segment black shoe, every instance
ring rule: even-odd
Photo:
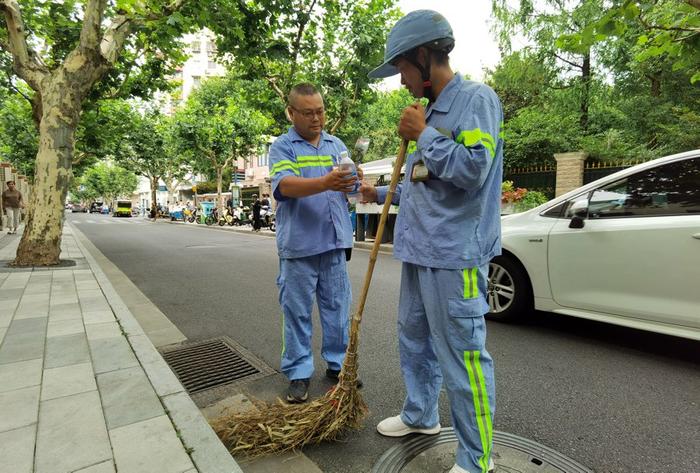
[[[326,371],[326,377],[331,380],[337,383],[339,379],[340,370],[335,370],[328,368]],[[359,389],[363,387],[363,382],[358,377],[356,387]]]
[[[286,398],[288,402],[293,403],[299,403],[304,402],[308,399],[308,394],[309,378],[305,379],[296,379],[291,381],[289,386],[287,390]]]

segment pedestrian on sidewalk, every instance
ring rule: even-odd
[[[382,78],[401,73],[401,81],[415,98],[428,98],[428,109],[417,103],[404,109],[399,124],[399,134],[409,142],[405,179],[395,193],[393,204],[400,204],[394,235],[394,256],[403,262],[398,317],[400,362],[407,393],[400,415],[383,420],[376,426],[380,434],[397,438],[411,433],[434,434],[439,433],[438,400],[443,378],[450,403],[452,422],[458,441],[455,464],[449,473],[483,472],[490,470],[495,402],[494,369],[492,359],[485,347],[486,331],[484,316],[489,310],[486,298],[489,260],[501,253],[500,234],[500,206],[503,142],[501,138],[502,110],[498,97],[489,86],[465,79],[451,70],[448,56],[454,45],[454,37],[448,21],[436,11],[420,10],[409,13],[396,23],[387,40],[384,63],[369,74],[371,78]],[[365,200],[384,203],[388,188],[363,185],[360,190]]]
[[[352,247],[352,225],[346,209],[346,193],[351,191],[356,180],[349,172],[334,168],[342,151],[348,151],[341,139],[324,132],[325,114],[323,98],[313,84],[303,83],[292,87],[288,97],[287,114],[293,125],[286,133],[277,138],[270,149],[269,162],[273,196],[278,202],[276,221],[277,227],[276,236],[280,266],[280,272],[277,281],[284,325],[281,370],[291,380],[285,398],[290,402],[304,402],[308,396],[307,391],[314,368],[311,340],[312,325],[311,318],[314,299],[317,299],[323,333],[322,340],[322,357],[327,362],[326,376],[336,382],[343,363],[348,340],[348,316],[351,300],[351,291],[346,266],[345,250]]]
[[[253,194],[254,201],[252,205],[252,212],[253,216],[252,221],[253,231],[259,232],[262,226],[261,219],[261,210],[262,206],[257,194]]]
[[[22,193],[16,189],[15,181],[6,181],[8,189],[2,192],[2,204],[3,212],[7,215],[8,234],[16,234],[20,222],[21,210],[25,208]]]

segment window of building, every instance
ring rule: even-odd
[[[215,61],[211,60],[209,60],[208,63],[208,69],[211,70],[216,69],[217,67],[217,63]]]
[[[198,87],[201,83],[201,77],[199,76],[192,76],[193,84],[194,87]]]
[[[201,51],[201,42],[198,38],[191,43],[191,49],[193,53],[200,53]]]
[[[267,167],[269,164],[269,151],[270,145],[266,144],[260,154],[257,158],[257,163],[258,167]]]

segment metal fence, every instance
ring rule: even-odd
[[[627,168],[632,165],[607,165],[599,163],[591,163],[584,166],[584,171],[583,184],[587,184],[603,177],[607,176],[616,172]]]
[[[549,199],[554,197],[556,182],[556,169],[546,166],[539,167],[508,169],[504,171],[504,181],[513,181],[515,188],[525,188],[531,191],[538,191],[544,193]]]
[[[531,191],[537,191],[542,192],[550,198],[554,197],[556,186],[556,167],[544,166],[537,167],[506,169],[504,172],[504,181],[508,180],[513,182],[516,188],[525,188]],[[583,184],[587,184],[601,178],[627,168],[638,163],[606,163],[593,162],[585,164],[584,169]]]

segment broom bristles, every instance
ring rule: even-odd
[[[214,422],[213,428],[232,454],[243,454],[250,458],[275,453],[281,453],[299,449],[306,445],[319,443],[328,440],[335,440],[348,430],[359,428],[367,412],[367,408],[354,382],[348,387],[342,378],[341,382],[320,398],[304,404],[287,404],[278,399],[274,404],[256,400],[252,401],[257,408],[248,412],[227,415]]]

